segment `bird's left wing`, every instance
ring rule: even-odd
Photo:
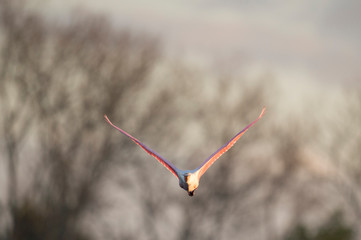
[[[236,135],[229,141],[220,148],[207,159],[197,168],[198,174],[199,179],[207,170],[218,158],[232,147],[247,130],[262,117],[265,111],[265,106],[262,110],[262,111],[258,118],[251,123],[247,126],[241,131]]]
[[[108,123],[123,134],[130,138],[130,139],[138,145],[143,149],[149,154],[155,158],[165,167],[171,172],[178,178],[179,178],[177,173],[178,169],[171,163],[165,159],[145,145],[140,142],[140,141],[123,130],[114,125],[105,114],[104,116]]]

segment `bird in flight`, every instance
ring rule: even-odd
[[[173,174],[178,178],[180,187],[187,191],[189,196],[193,196],[195,191],[199,185],[199,181],[201,177],[207,170],[218,158],[232,147],[246,131],[262,117],[265,111],[265,106],[259,116],[259,117],[234,136],[234,137],[221,147],[208,158],[197,168],[193,170],[181,170],[177,168],[170,162],[142,143],[137,139],[118,127],[113,124],[105,114],[104,116],[108,123],[123,134],[130,138],[134,142],[147,152],[149,154],[155,158],[165,167]]]

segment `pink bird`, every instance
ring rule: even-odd
[[[199,185],[199,181],[201,177],[214,162],[223,154],[231,148],[248,129],[262,117],[265,111],[265,108],[263,108],[261,113],[258,118],[251,123],[238,133],[229,141],[216,151],[197,168],[193,170],[181,170],[177,168],[170,162],[165,159],[135,138],[126,132],[114,125],[105,114],[104,116],[109,124],[128,137],[147,152],[149,154],[155,158],[172,173],[178,178],[180,187],[187,191],[189,196],[193,196],[195,191]]]

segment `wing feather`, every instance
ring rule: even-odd
[[[104,116],[105,118],[110,125],[128,137],[134,142],[138,145],[149,154],[155,158],[165,167],[178,178],[178,173],[177,175],[178,170],[174,165],[162,157],[154,151],[145,145],[140,142],[140,141],[123,130],[114,125],[105,114]]]
[[[225,144],[215,152],[207,159],[197,168],[199,179],[207,170],[217,159],[231,148],[247,130],[260,119],[263,115],[265,111],[265,106],[262,110],[262,111],[258,118],[251,123],[247,126],[241,131],[235,135],[232,139]]]

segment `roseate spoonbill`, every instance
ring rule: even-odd
[[[248,129],[262,117],[265,111],[265,106],[259,116],[259,117],[234,136],[233,138],[221,147],[215,152],[207,159],[197,168],[193,170],[181,170],[177,168],[170,162],[142,143],[137,139],[132,136],[123,130],[114,125],[105,114],[104,116],[108,123],[116,129],[128,137],[134,142],[142,148],[149,154],[155,158],[172,173],[179,179],[179,183],[180,187],[187,191],[189,196],[193,196],[195,191],[199,185],[199,181],[201,177],[214,162],[223,154],[231,148]]]

